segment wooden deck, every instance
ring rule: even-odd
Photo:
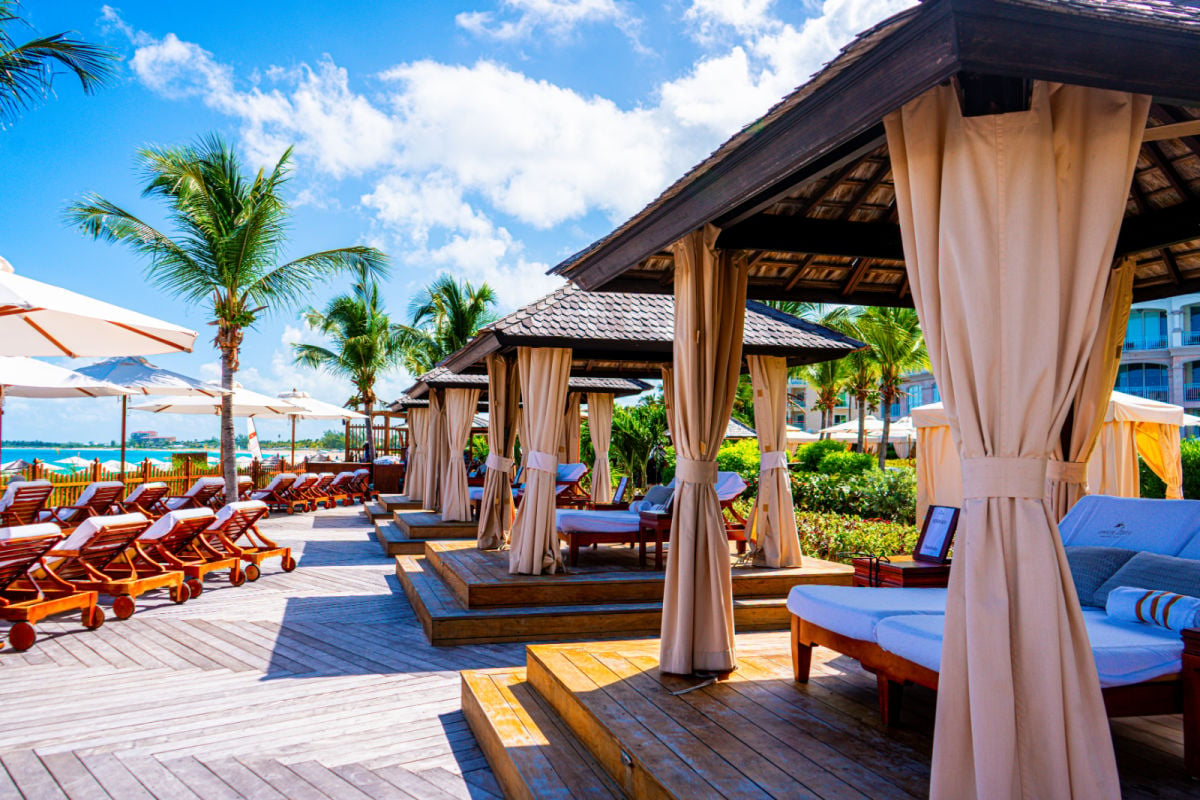
[[[477,537],[478,523],[474,521],[463,522],[455,521],[451,522],[443,521],[440,512],[420,510],[394,512],[393,519],[397,527],[410,539],[417,540],[457,539],[474,541]]]

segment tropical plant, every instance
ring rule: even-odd
[[[800,469],[807,472],[815,472],[826,455],[833,453],[843,453],[847,451],[846,445],[833,439],[823,439],[801,446],[797,451],[795,460],[799,465]]]
[[[828,452],[817,465],[817,472],[823,474],[852,475],[861,474],[876,468],[875,460],[871,455],[861,452],[843,452]]]
[[[798,511],[816,511],[849,514],[867,519],[884,519],[915,525],[916,501],[916,483],[914,470],[874,470],[857,475],[824,474],[793,471],[790,476],[795,507]]]
[[[333,298],[323,311],[310,307],[304,314],[306,325],[330,339],[331,347],[308,343],[292,344],[295,362],[346,379],[356,388],[356,397],[364,407],[366,435],[365,441],[369,446],[373,439],[372,412],[377,398],[374,389],[377,379],[400,365],[403,354],[400,332],[392,325],[380,299],[379,285],[365,269],[359,275],[350,293]]]
[[[144,147],[135,158],[147,184],[142,195],[164,201],[174,237],[98,195],[90,194],[67,208],[67,220],[93,238],[124,244],[149,261],[147,275],[155,285],[194,304],[208,304],[216,331],[215,344],[221,355],[221,386],[232,390],[245,329],[253,328],[264,311],[294,307],[321,280],[347,271],[379,277],[387,272],[387,256],[374,248],[361,246],[324,250],[287,261],[280,258],[287,242],[289,207],[282,195],[290,170],[290,147],[271,170],[248,178],[234,150],[222,139],[214,134],[182,147]],[[232,399],[226,394],[221,403],[221,448],[222,468],[229,496],[235,495],[236,477]]]
[[[868,408],[878,402],[879,368],[870,347],[851,352],[844,360],[846,376],[843,384],[846,390],[855,400],[858,417],[858,428],[857,451],[861,453],[865,452],[865,424]]]
[[[803,553],[824,559],[849,562],[852,554],[869,554],[887,556],[912,553],[920,533],[914,524],[877,520],[867,520],[858,517],[826,512],[799,511],[796,515],[798,535]]]
[[[801,369],[800,377],[814,389],[817,396],[813,407],[821,412],[821,429],[828,427],[832,424],[834,409],[839,405],[839,397],[844,389],[846,374],[845,359],[834,360],[808,365]]]
[[[62,67],[75,75],[85,93],[91,94],[114,75],[118,56],[112,49],[83,41],[66,32],[37,38],[18,44],[14,37],[15,28],[31,26],[18,14],[20,7],[18,0],[0,0],[0,127],[13,122],[21,111],[51,92],[56,67]]]
[[[410,303],[408,324],[399,326],[404,353],[403,362],[407,370],[414,375],[423,375],[443,359],[465,346],[480,329],[495,320],[494,308],[497,302],[496,292],[485,282],[477,287],[467,281],[460,281],[448,275],[441,275],[421,291]]]
[[[860,339],[869,344],[878,370],[878,387],[882,421],[882,430],[879,463],[881,469],[886,466],[891,406],[901,396],[901,382],[905,374],[928,368],[928,355],[916,311],[908,308],[872,307],[865,310],[857,320],[855,329]]]
[[[665,446],[667,426],[665,408],[660,397],[650,397],[633,406],[614,406],[610,446],[610,455],[619,471],[628,475],[635,486],[644,488],[647,484],[647,465],[651,456],[656,450]]]

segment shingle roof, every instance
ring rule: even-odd
[[[429,401],[425,396],[429,388],[482,388],[486,394],[488,380],[486,374],[470,373],[458,373],[439,365],[429,372],[419,377],[414,385],[405,391],[404,395],[391,405],[400,407],[421,402],[427,407]],[[576,392],[610,393],[620,396],[637,395],[652,387],[644,381],[624,378],[580,377],[573,376],[569,380],[569,391]]]

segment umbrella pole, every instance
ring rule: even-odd
[[[296,423],[296,419],[295,415],[290,415],[291,421],[291,463],[294,468],[295,461],[295,444],[296,438],[295,433]]]
[[[121,430],[120,463],[120,479],[123,485],[125,480],[126,444],[127,403],[127,395],[121,395]]]
[[[2,463],[2,431],[3,409],[5,396],[4,392],[5,388],[3,385],[0,385],[0,463]]]

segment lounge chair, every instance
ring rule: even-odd
[[[213,522],[202,534],[207,544],[219,553],[236,556],[248,564],[244,571],[247,579],[254,581],[260,577],[260,566],[267,558],[280,557],[282,570],[289,573],[296,568],[297,562],[292,556],[290,547],[281,546],[264,536],[257,528],[257,522],[267,515],[268,510],[265,502],[255,500],[230,504],[222,508]]]
[[[53,490],[53,486],[48,480],[21,481],[14,480],[9,484],[0,500],[0,525],[13,526],[29,525],[35,523],[40,513],[45,510],[46,504]]]
[[[310,500],[312,509],[315,510],[317,506],[323,505],[327,508],[331,508],[335,503],[330,493],[331,487],[336,476],[331,472],[318,473],[318,480],[307,492]]]
[[[344,471],[336,474],[328,490],[328,495],[334,504],[341,502],[344,506],[352,503],[350,493],[353,487],[354,473],[350,471]]]
[[[165,509],[169,511],[206,507],[219,492],[223,491],[224,485],[224,479],[216,476],[199,477],[183,495],[166,497],[162,502]]]
[[[288,492],[297,479],[297,475],[293,473],[278,473],[264,489],[252,491],[249,499],[263,502],[267,504],[269,508],[282,508],[286,507]]]
[[[254,489],[254,481],[252,477],[247,475],[239,475],[237,478],[237,496],[236,500],[242,500],[249,499],[249,495]],[[225,496],[224,485],[222,482],[222,487],[207,504],[211,508],[214,510],[218,509],[227,503],[227,499]]]
[[[314,473],[301,473],[289,489],[283,493],[284,500],[283,505],[284,509],[290,514],[300,511],[309,511],[315,508],[310,493],[319,481],[319,476]]]
[[[583,489],[581,483],[590,470],[586,464],[578,463],[558,464],[555,483],[556,507],[561,508],[585,508],[590,501],[590,496]]]
[[[1125,578],[1119,573],[1132,553],[1175,557],[1163,564],[1165,573],[1185,569],[1179,559],[1200,561],[1200,502],[1085,496],[1059,525],[1069,561],[1079,559],[1080,567],[1073,576],[1109,716],[1183,713],[1185,764],[1192,777],[1200,777],[1200,629],[1179,631],[1113,618],[1097,602],[1103,592],[1096,587],[1122,585],[1123,580],[1148,588],[1144,574]],[[885,724],[897,723],[904,684],[918,684],[937,690],[945,616],[946,590],[816,586],[795,586],[788,595],[788,607],[792,614],[792,656],[796,681],[808,682],[813,647],[824,646],[856,659],[878,678],[880,715]],[[1098,552],[1120,556],[1103,572],[1083,561]]]
[[[352,503],[356,497],[360,502],[365,503],[369,500],[374,499],[374,494],[370,486],[370,469],[366,468],[361,468],[354,471],[353,476],[353,491],[350,498]]]
[[[184,603],[189,597],[189,589],[183,585],[185,574],[139,558],[133,543],[151,526],[151,520],[139,513],[85,519],[67,538],[52,549],[44,563],[47,574],[66,581],[79,590],[96,591],[113,597],[113,611],[118,619],[128,619],[135,611],[135,598],[149,591],[166,587],[174,603]]]
[[[619,480],[617,487],[610,501],[606,503],[601,503],[589,502],[587,506],[587,510],[628,510],[630,503],[624,499],[629,489],[629,480],[628,476],[622,476]]]
[[[61,506],[40,512],[37,522],[51,522],[66,530],[73,529],[88,518],[107,514],[118,504],[125,491],[124,483],[118,481],[103,481],[90,483],[73,504]]]
[[[186,577],[185,585],[189,590],[190,598],[194,599],[202,594],[204,577],[211,572],[228,570],[230,585],[239,586],[246,582],[239,555],[218,552],[207,542],[202,534],[212,525],[218,515],[210,508],[174,510],[156,520],[133,544],[141,557],[170,569],[183,571]]]
[[[169,493],[169,486],[164,482],[155,481],[140,484],[128,495],[122,500],[115,504],[121,513],[142,513],[149,517],[157,517],[166,512],[167,508],[161,503]]]
[[[81,610],[83,625],[91,630],[103,625],[105,614],[97,605],[98,592],[89,590],[81,590],[50,574],[35,579],[30,573],[63,537],[62,530],[51,522],[0,528],[0,618],[13,623],[8,633],[8,642],[17,651],[27,650],[36,640],[35,624],[48,616],[71,610]]]

